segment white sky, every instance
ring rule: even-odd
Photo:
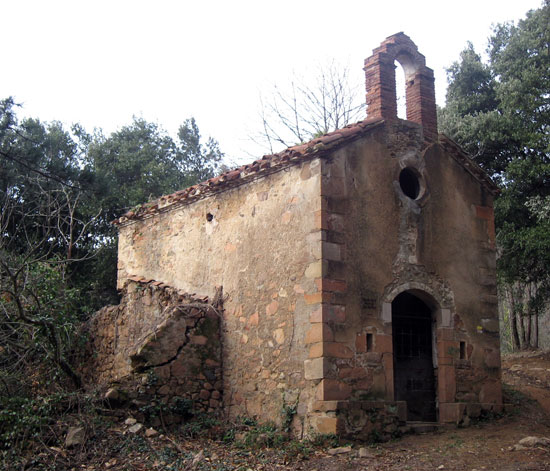
[[[318,65],[334,59],[349,66],[354,82],[364,84],[363,62],[386,37],[401,31],[410,36],[435,72],[438,104],[443,104],[446,86],[445,68],[455,61],[469,39],[479,52],[484,52],[492,24],[523,18],[527,10],[540,7],[543,0],[416,0],[348,0],[344,1],[306,0],[251,1],[239,0],[162,0],[150,1],[132,0],[0,0],[0,40],[3,67],[0,73],[0,99],[12,95],[24,106],[19,115],[37,117],[44,121],[58,120],[68,124],[80,122],[88,131],[100,126],[107,133],[129,123],[134,115],[159,123],[174,136],[183,119],[194,116],[203,136],[213,136],[229,158],[242,163],[261,157],[262,153],[248,138],[259,128],[259,94],[268,92],[274,83],[285,83],[293,72],[306,76]]]

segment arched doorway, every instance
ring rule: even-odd
[[[395,400],[407,402],[407,421],[436,421],[436,383],[434,371],[433,350],[433,320],[432,309],[421,299],[410,292],[404,292],[395,297],[392,303],[392,320],[394,363],[394,382]]]

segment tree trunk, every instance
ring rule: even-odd
[[[521,344],[519,335],[518,331],[516,314],[512,311],[510,316],[510,320],[512,329],[513,349],[518,352],[521,348]]]
[[[539,317],[538,308],[535,313],[534,328],[535,326],[534,344],[534,348],[537,349],[539,348]]]
[[[513,347],[513,350],[518,351],[520,350],[521,346],[517,323],[516,309],[515,300],[512,287],[509,287],[508,292],[509,303],[510,309],[510,315],[509,315],[511,327]]]
[[[514,312],[517,317],[519,328],[520,349],[523,350],[526,346],[526,336],[524,308],[524,289],[519,283],[515,283],[512,288],[513,297],[514,303]]]
[[[530,311],[528,311],[526,315],[527,328],[526,337],[526,341],[525,348],[528,349],[531,347],[531,343],[532,325],[532,315]]]
[[[525,320],[525,316],[521,310],[518,314],[519,318],[520,332],[521,345],[521,349],[524,350],[526,347],[526,337]]]

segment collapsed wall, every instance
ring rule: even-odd
[[[96,313],[85,326],[87,341],[82,361],[81,373],[86,385],[104,387],[117,386],[142,400],[159,400],[166,402],[182,399],[192,401],[194,411],[215,411],[222,406],[222,372],[220,331],[221,289],[213,299],[187,294],[160,282],[132,276],[124,285],[120,305],[107,306]]]

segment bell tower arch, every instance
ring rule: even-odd
[[[389,37],[377,48],[373,50],[373,55],[365,60],[367,114],[372,118],[378,117],[388,120],[397,119],[397,108],[395,66],[395,60],[402,66],[405,73],[406,99],[406,115],[408,120],[422,125],[425,139],[436,140],[438,135],[435,97],[434,76],[433,70],[427,67],[425,63],[425,57],[419,53],[417,47],[408,36],[401,32]]]

